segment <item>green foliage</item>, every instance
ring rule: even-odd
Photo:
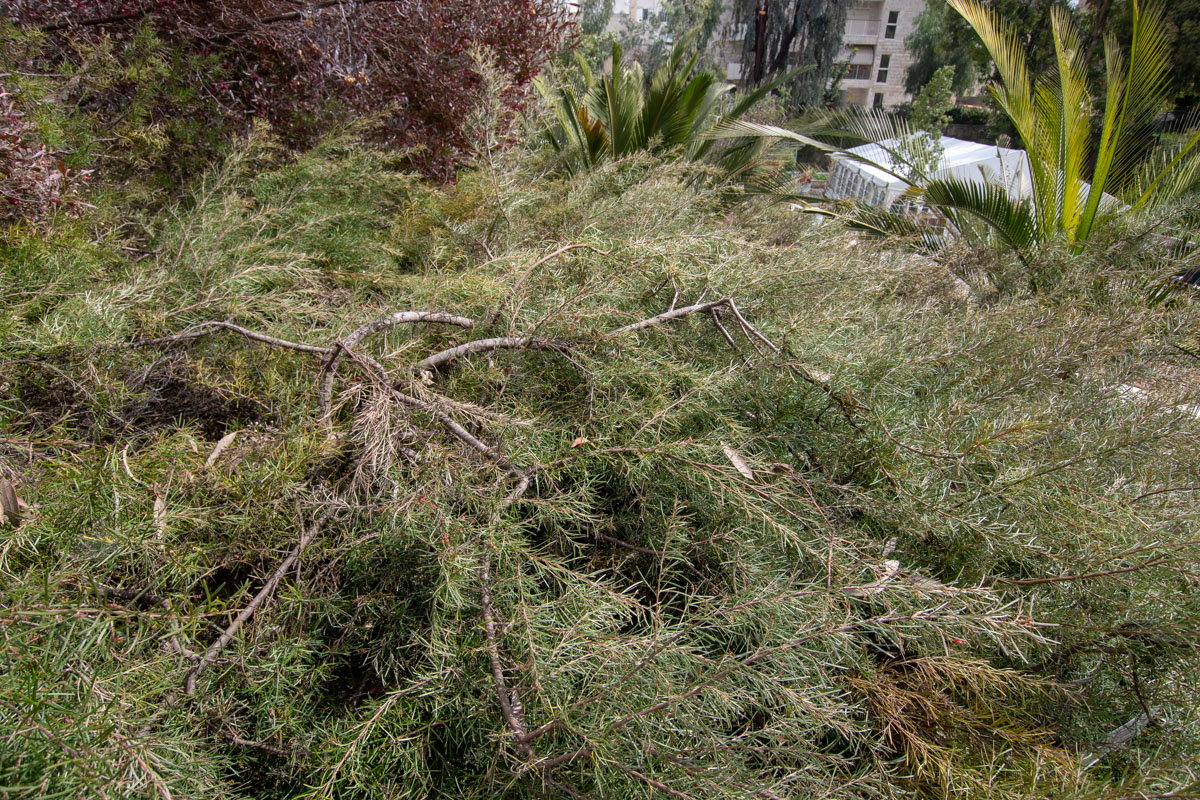
[[[111,207],[37,237],[10,230],[0,240],[0,471],[28,504],[19,526],[0,527],[0,727],[0,783],[11,797],[519,798],[576,793],[597,798],[814,798],[1153,796],[1193,783],[1200,732],[1197,659],[1200,421],[1178,407],[1197,402],[1194,358],[1169,346],[1195,326],[1190,304],[1145,305],[1137,276],[1161,251],[1140,229],[1109,230],[1081,256],[1048,247],[1041,262],[1060,275],[1058,291],[1028,294],[1002,255],[948,252],[951,266],[875,248],[781,207],[728,209],[690,163],[639,152],[569,177],[545,177],[537,163],[472,174],[439,190],[397,171],[397,157],[336,141],[294,158],[257,135],[176,205],[149,219]],[[382,331],[356,348],[388,373],[379,381],[344,357],[329,414],[318,403],[322,359],[222,332],[174,342],[146,342],[224,320],[292,341],[326,345],[384,314],[423,307],[470,316],[477,330],[422,325]],[[205,650],[297,543],[302,525],[329,510],[329,521],[187,697],[188,651]],[[479,338],[531,333],[567,343],[567,351],[496,350],[420,375],[411,366],[431,353]],[[519,500],[496,463],[448,434],[429,409],[389,403],[392,387],[411,389],[534,477]],[[486,560],[500,675],[534,737],[526,753],[501,712],[482,607]],[[1144,701],[1160,722],[1086,771],[1076,766],[1109,732],[1141,714]],[[701,300],[728,297],[737,303],[621,334],[613,330]],[[1136,381],[1147,393],[1130,401],[1116,387]]]
[[[928,0],[915,19],[913,29],[905,41],[911,60],[906,72],[905,87],[908,94],[917,95],[937,71],[947,66],[953,67],[952,92],[962,94],[972,89],[977,80],[979,55],[975,51],[981,49],[978,42],[964,23],[943,0]]]
[[[1133,32],[1127,57],[1113,35],[1105,38],[1107,73],[1102,126],[1093,167],[1091,121],[1093,106],[1079,31],[1065,12],[1054,12],[1052,28],[1059,69],[1051,79],[1033,79],[1024,46],[1008,23],[976,0],[947,0],[977,31],[995,62],[1001,83],[991,85],[993,96],[1014,125],[1028,154],[1033,186],[1032,206],[1038,242],[1061,235],[1074,244],[1088,239],[1102,215],[1115,211],[1115,194],[1135,209],[1175,200],[1194,185],[1198,176],[1200,131],[1189,133],[1186,142],[1169,153],[1153,153],[1155,121],[1169,95],[1170,56],[1161,5],[1133,3]]]
[[[607,34],[610,42],[617,41],[627,58],[636,59],[648,75],[653,75],[671,56],[675,42],[691,38],[698,55],[697,68],[724,77],[725,64],[711,46],[725,7],[724,0],[664,0],[659,11],[650,15],[644,20],[627,17],[622,17],[615,33]],[[599,65],[598,59],[588,63]]]
[[[944,153],[941,143],[942,133],[950,121],[950,111],[955,107],[951,87],[956,69],[951,64],[938,69],[931,78],[921,89],[911,105],[910,123],[915,130],[915,135],[903,140],[908,159],[920,173],[930,173],[940,164]]]
[[[698,52],[688,56],[695,42],[695,33],[675,43],[669,59],[659,67],[647,89],[642,66],[636,61],[626,64],[620,45],[613,43],[611,68],[608,74],[595,74],[582,59],[577,62],[585,85],[578,91],[571,85],[552,87],[545,79],[536,84],[555,115],[541,135],[559,155],[568,172],[575,173],[591,169],[602,163],[641,152],[677,156],[689,161],[711,163],[719,169],[723,180],[747,179],[767,161],[766,141],[751,136],[731,145],[720,145],[708,135],[717,127],[741,117],[777,86],[777,82],[765,84],[729,103],[725,100],[733,85],[722,83],[713,72],[697,70]]]
[[[1178,111],[1185,113],[1195,108],[1200,99],[1200,3],[1195,0],[1173,0],[1164,7],[1165,26],[1172,45],[1171,74],[1171,98]],[[1128,39],[1132,32],[1133,8],[1129,0],[1111,0],[1110,20],[1105,28],[1122,40]]]
[[[838,61],[848,10],[853,4],[850,0],[766,0],[762,80],[771,80],[788,73],[788,78],[784,81],[793,111],[821,105],[830,98],[830,91],[844,73],[844,65]],[[753,82],[759,0],[733,0],[731,9],[733,21],[742,38],[742,60],[747,78]]]
[[[973,188],[961,179],[940,177],[930,171],[937,160],[911,125],[876,112],[815,118],[808,135],[759,127],[755,133],[808,145],[816,134],[833,130],[881,145],[890,163],[874,165],[910,182],[909,198],[923,202],[937,212],[933,225],[950,228],[974,242],[994,239],[1024,252],[1062,240],[1078,248],[1106,222],[1121,214],[1170,206],[1200,183],[1200,128],[1189,129],[1176,142],[1157,147],[1157,120],[1169,93],[1169,54],[1160,5],[1135,6],[1134,34],[1127,57],[1113,36],[1106,37],[1107,83],[1103,109],[1093,109],[1079,32],[1065,12],[1053,14],[1053,34],[1060,65],[1054,73],[1034,79],[1023,44],[1010,25],[978,0],[947,0],[976,30],[994,59],[1001,81],[989,87],[999,107],[1007,114],[1025,147],[1032,187],[1028,197],[1011,194],[999,186]],[[870,211],[868,221],[857,208],[846,219],[869,230],[911,235],[912,224],[887,211]],[[1102,112],[1102,127],[1093,153],[1092,112]],[[938,246],[944,238],[933,234],[921,237],[922,246]]]
[[[72,40],[69,56],[54,64],[53,70],[44,70],[44,36],[0,22],[0,72],[6,73],[6,82],[28,118],[36,123],[46,147],[70,169],[93,169],[103,188],[118,186],[121,194],[142,196],[147,204],[158,204],[225,150],[232,132],[231,121],[210,87],[224,78],[215,56],[183,51],[160,39],[148,26],[141,26],[126,39]]]
[[[928,132],[933,135],[941,135],[950,120],[950,112],[954,106],[952,83],[954,76],[954,67],[948,65],[938,69],[927,83],[921,88],[913,102],[910,115],[911,123],[916,130]]]

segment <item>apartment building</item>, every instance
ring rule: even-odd
[[[843,104],[864,107],[892,108],[911,99],[904,89],[906,71],[911,59],[904,41],[912,31],[916,17],[924,7],[925,0],[866,0],[849,8],[839,59],[848,63],[848,70],[841,83]],[[741,82],[747,70],[742,63],[743,37],[748,34],[744,26],[734,26],[728,2],[722,27],[723,35],[712,43],[725,67],[726,77],[733,82]],[[610,29],[651,19],[661,11],[662,0],[615,0]]]
[[[924,7],[924,0],[873,0],[855,5],[849,10],[843,37],[843,47],[840,59],[849,63],[847,74],[842,81],[842,99],[845,104],[863,107],[890,108],[911,99],[904,89],[905,77],[911,58],[904,41],[912,31],[916,17]]]

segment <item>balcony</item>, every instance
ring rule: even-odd
[[[867,41],[874,42],[878,40],[881,28],[879,20],[855,19],[849,19],[846,23],[843,40],[847,43],[853,43],[857,41]]]

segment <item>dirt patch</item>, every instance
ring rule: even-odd
[[[171,360],[157,363],[137,376],[136,383],[142,392],[139,398],[123,406],[119,414],[132,428],[140,430],[155,429],[179,425],[195,425],[206,440],[215,441],[231,429],[242,427],[258,419],[262,408],[254,401],[201,383],[190,372],[188,362],[181,360]]]

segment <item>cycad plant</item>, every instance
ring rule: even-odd
[[[913,184],[908,197],[936,210],[961,236],[992,239],[1024,252],[1061,237],[1077,247],[1089,238],[1105,215],[1173,201],[1194,187],[1200,178],[1200,129],[1190,130],[1176,147],[1156,146],[1157,119],[1169,99],[1170,52],[1161,4],[1132,2],[1133,32],[1127,56],[1111,33],[1105,37],[1106,69],[1104,104],[1098,108],[1089,86],[1080,32],[1067,11],[1054,8],[1052,25],[1057,58],[1055,69],[1035,78],[1029,73],[1024,46],[1009,23],[979,0],[946,0],[976,31],[994,59],[1000,81],[989,87],[997,103],[1012,122],[1027,153],[1032,191],[1028,197],[1016,197],[996,183],[936,176],[916,159],[909,144],[918,135],[905,123],[878,111],[818,117],[804,134],[734,121],[715,132],[714,136],[772,135],[806,145],[830,132],[880,144],[892,163],[870,163]],[[923,245],[937,247],[940,237],[922,229],[914,219],[871,207],[860,207],[845,218],[854,226],[883,233],[920,234]],[[1102,118],[1102,126],[1093,151],[1092,118]]]
[[[694,33],[676,43],[667,61],[656,71],[647,89],[643,69],[636,61],[626,63],[620,46],[614,42],[610,74],[597,74],[580,58],[578,62],[583,87],[567,85],[554,87],[544,80],[538,82],[539,91],[553,109],[554,119],[543,131],[544,138],[556,152],[563,154],[567,171],[574,175],[609,160],[643,151],[718,165],[727,181],[759,171],[768,160],[774,137],[743,136],[720,142],[706,135],[717,125],[740,118],[780,83],[779,79],[760,86],[733,101],[725,97],[734,87],[720,81],[714,72],[696,70],[699,53],[687,54],[695,38]]]
[[[1024,46],[1008,22],[978,0],[947,0],[978,33],[996,65],[1000,80],[989,87],[996,101],[1014,125],[1028,154],[1033,193],[1029,203],[1005,196],[1003,205],[958,181],[936,180],[924,187],[924,194],[934,203],[964,211],[996,227],[1009,228],[1007,237],[1017,240],[1031,233],[1035,243],[1061,235],[1076,245],[1089,238],[1103,214],[1124,204],[1133,209],[1174,199],[1192,187],[1200,175],[1200,159],[1195,149],[1200,131],[1192,131],[1183,145],[1169,150],[1156,150],[1154,136],[1158,117],[1168,101],[1171,57],[1162,4],[1132,2],[1133,33],[1127,57],[1111,33],[1105,36],[1106,76],[1103,108],[1097,108],[1088,84],[1085,54],[1079,30],[1065,10],[1054,8],[1052,26],[1057,59],[1055,71],[1034,79],[1028,70]],[[1103,116],[1090,179],[1085,173],[1093,158],[1091,124],[1093,115]]]

